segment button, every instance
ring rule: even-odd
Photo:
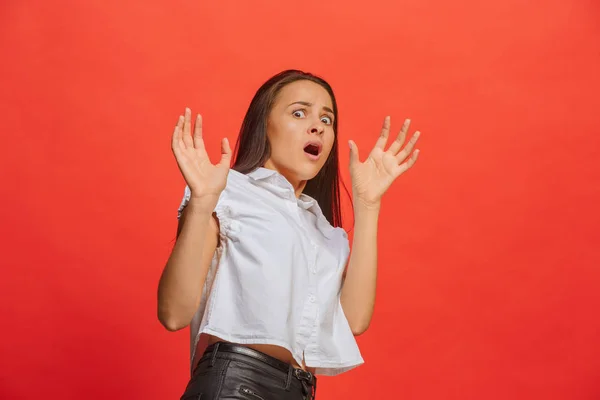
[[[313,274],[316,274],[317,272],[316,268],[313,268],[312,270]]]
[[[309,298],[310,302],[314,303],[315,301],[316,300],[314,295],[310,295]]]

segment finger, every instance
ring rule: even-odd
[[[350,154],[349,158],[350,164],[351,165],[355,163],[359,162],[360,158],[359,157],[359,153],[358,146],[351,140],[349,140]]]
[[[395,155],[399,152],[403,145],[405,141],[406,135],[408,131],[410,124],[411,120],[410,119],[406,119],[398,135],[388,150],[390,152]]]
[[[175,152],[179,152],[179,151],[184,145],[182,141],[181,140],[181,134],[180,136],[181,131],[179,127],[179,122],[181,119],[180,117],[177,124],[175,125],[174,130],[172,136],[172,150]]]
[[[221,142],[221,151],[222,153],[221,158],[219,164],[228,168],[230,167],[232,152],[229,142],[227,138],[223,138]]]
[[[390,124],[390,120],[392,119],[388,116],[386,116],[384,120],[383,126],[381,132],[381,133],[375,145],[375,148],[379,148],[383,150],[384,150],[386,144],[389,136]]]
[[[409,159],[405,162],[399,165],[396,171],[396,177],[402,174],[412,167],[416,162],[418,158],[420,152],[419,148],[413,152],[413,153]]]
[[[184,114],[182,127],[182,131],[183,141],[187,147],[193,148],[193,140],[191,136],[191,130],[190,116],[191,112],[189,108],[186,108]]]
[[[408,143],[402,151],[401,151],[395,156],[399,163],[403,161],[407,158],[409,154],[411,154],[416,144],[419,137],[420,137],[420,133],[418,130],[411,138]]]
[[[193,138],[194,147],[197,149],[204,149],[204,144],[202,136],[202,118],[200,114],[198,114],[196,118],[196,122],[195,122]]]

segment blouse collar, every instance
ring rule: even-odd
[[[281,174],[274,170],[262,167],[260,167],[247,174],[250,179],[258,183],[261,182],[267,183],[267,185],[260,185],[278,196],[297,202],[298,206],[306,210],[310,210],[317,218],[319,229],[326,237],[331,237],[334,229],[324,216],[320,207],[316,200],[310,196],[303,193],[297,198],[296,198],[294,189],[290,182]]]

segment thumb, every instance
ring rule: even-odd
[[[228,167],[230,166],[232,151],[230,147],[229,142],[227,138],[223,138],[221,144],[221,151],[222,153],[221,158],[219,164],[224,165]]]
[[[348,145],[349,143],[350,151],[350,157],[349,157],[351,166],[354,163],[359,162],[359,151],[357,145],[351,140],[349,140]]]

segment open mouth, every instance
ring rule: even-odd
[[[312,155],[313,156],[317,156],[320,154],[321,150],[321,145],[318,143],[310,143],[305,146],[304,151],[308,154]]]

